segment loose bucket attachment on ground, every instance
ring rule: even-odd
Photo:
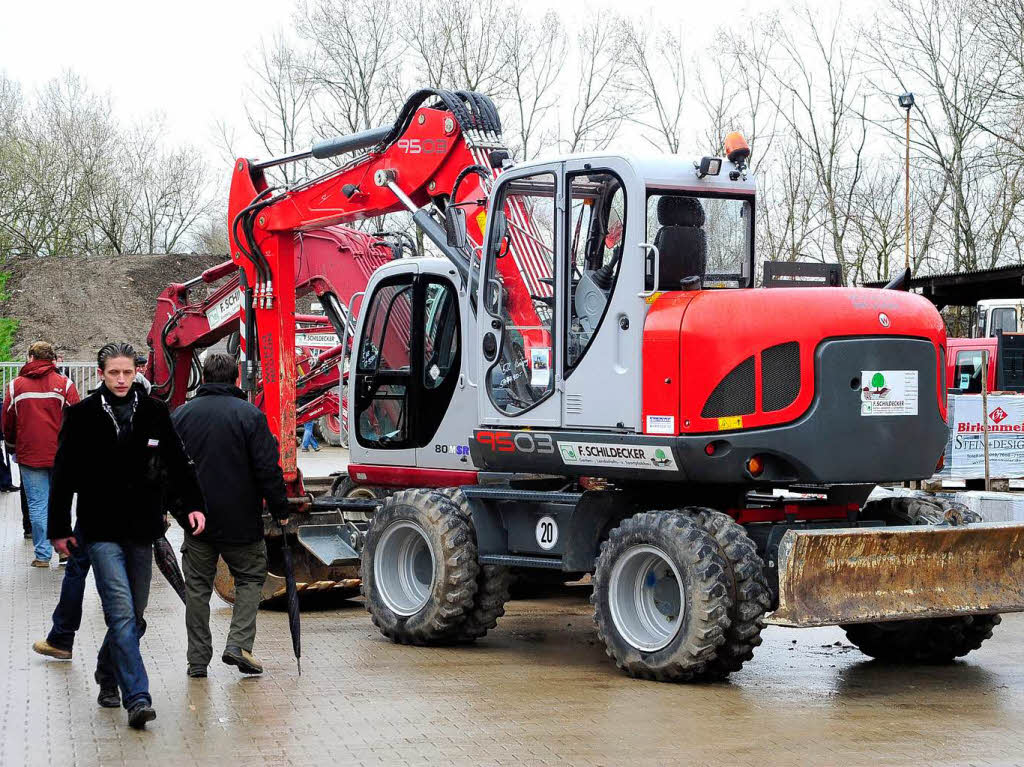
[[[963,526],[911,526],[787,531],[778,552],[779,608],[766,618],[770,624],[803,627],[975,614],[1024,611],[1024,525],[1016,523],[982,523]]]

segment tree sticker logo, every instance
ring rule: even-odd
[[[660,448],[655,450],[654,456],[651,460],[653,465],[658,466],[668,466],[669,460],[664,450]]]
[[[862,390],[866,401],[885,399],[890,390],[887,386],[886,378],[882,372],[874,372],[870,379],[869,384],[864,386]]]
[[[998,424],[1009,416],[1001,407],[998,407],[990,413],[989,417],[994,423]]]

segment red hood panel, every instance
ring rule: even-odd
[[[898,336],[930,339],[936,347],[936,366],[939,359],[938,348],[945,346],[945,330],[940,316],[929,301],[919,296],[897,291],[856,288],[784,288],[673,293],[662,296],[652,305],[644,330],[644,431],[650,433],[652,423],[663,428],[666,421],[656,416],[673,416],[676,433],[698,433],[767,426],[793,421],[806,411],[814,397],[814,354],[819,343],[826,338],[850,336]],[[769,412],[762,412],[761,352],[769,347],[792,342],[799,343],[799,392],[789,406]],[[742,363],[753,356],[755,393],[753,411],[742,414],[742,423],[701,417],[706,402],[720,382]],[[939,385],[940,412],[945,416],[945,396]]]
[[[24,365],[19,371],[19,375],[35,378],[40,378],[56,370],[55,362],[51,360],[32,360]]]

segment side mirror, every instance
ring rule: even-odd
[[[464,209],[451,205],[445,209],[445,225],[447,244],[451,247],[460,249],[464,249],[468,244],[468,235],[466,227],[466,214]]]

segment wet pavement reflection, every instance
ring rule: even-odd
[[[8,591],[0,604],[0,651],[5,675],[0,682],[0,765],[107,764],[466,764],[629,765],[652,764],[1011,764],[1024,762],[1024,618],[1009,615],[981,650],[950,666],[900,668],[866,660],[836,628],[805,630],[768,628],[753,661],[727,682],[681,686],[633,680],[618,671],[595,636],[586,586],[549,587],[512,602],[496,630],[472,647],[419,648],[394,645],[377,634],[359,600],[344,601],[322,593],[303,603],[303,677],[297,677],[283,608],[262,611],[255,651],[268,669],[262,678],[246,678],[215,661],[205,681],[185,678],[183,605],[156,574],[143,649],[158,717],[143,734],[126,728],[123,712],[97,708],[91,671],[104,628],[95,589],[88,588],[83,625],[71,663],[50,662],[30,652],[31,641],[44,636],[60,584],[61,571],[30,569],[31,543],[22,539],[14,495],[0,500],[0,580]],[[216,642],[224,642],[230,610],[214,597],[212,624]]]

